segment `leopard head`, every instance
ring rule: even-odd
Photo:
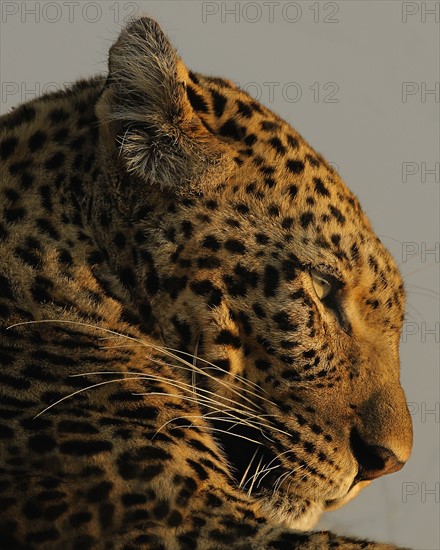
[[[136,261],[130,259],[136,280],[132,293],[152,315],[155,333],[164,346],[180,350],[185,367],[175,369],[192,384],[199,404],[240,488],[254,496],[269,515],[294,527],[310,528],[323,510],[343,504],[373,479],[400,469],[410,455],[413,429],[399,378],[398,342],[404,315],[404,288],[394,261],[375,234],[358,201],[331,166],[294,129],[231,82],[189,72],[155,21],[145,18],[129,24],[110,51],[109,77],[97,108],[101,139],[100,147],[105,166],[102,189],[134,237],[137,249]],[[195,353],[199,360],[187,359]]]

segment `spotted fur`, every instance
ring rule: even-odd
[[[110,51],[108,77],[80,81],[67,89],[24,104],[0,119],[1,180],[0,185],[0,548],[125,549],[179,549],[375,549],[392,547],[311,530],[322,512],[343,504],[373,479],[401,468],[411,451],[411,424],[399,378],[398,344],[404,309],[404,289],[394,262],[373,231],[358,202],[334,170],[293,128],[229,81],[189,72],[156,23],[144,17],[129,24]],[[320,300],[313,281],[316,272],[332,287],[328,296]]]

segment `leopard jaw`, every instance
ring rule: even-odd
[[[294,499],[291,495],[285,495],[276,501],[276,505],[272,496],[265,497],[260,501],[262,511],[274,521],[284,525],[289,528],[304,531],[312,529],[319,520],[324,510],[324,503],[311,501],[298,497]]]
[[[292,529],[303,531],[312,530],[320,519],[321,515],[326,512],[336,510],[344,506],[351,500],[365,487],[369,485],[372,481],[362,481],[357,483],[348,490],[344,496],[330,500],[324,501],[311,501],[300,496],[284,495],[278,498],[275,504],[273,495],[263,497],[260,502],[261,509],[270,517],[278,523],[283,524]]]

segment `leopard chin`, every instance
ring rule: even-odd
[[[284,494],[275,496],[271,494],[261,499],[260,504],[262,511],[275,522],[284,525],[289,528],[301,531],[307,531],[313,529],[319,520],[322,514],[325,510],[325,502],[315,502],[296,495],[291,495],[286,493]]]
[[[354,482],[348,492],[343,497],[331,500],[327,500],[325,503],[325,512],[329,511],[333,511],[338,509],[346,505],[350,501],[358,495],[360,491],[371,483],[371,480],[363,480],[358,482]]]
[[[344,506],[350,501],[358,495],[360,491],[371,483],[370,479],[354,483],[344,496],[330,500],[324,501],[313,501],[298,495],[294,495],[286,493],[275,495],[273,493],[261,498],[260,503],[261,508],[267,516],[276,522],[284,525],[289,528],[301,531],[307,531],[313,529],[320,519],[323,513],[336,510]]]

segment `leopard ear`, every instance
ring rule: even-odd
[[[97,115],[106,140],[118,149],[117,155],[128,173],[152,184],[156,184],[163,188],[175,188],[182,185],[189,185],[196,188],[223,178],[232,165],[232,153],[227,145],[216,138],[204,125],[193,109],[187,95],[186,84],[189,78],[187,69],[157,23],[149,18],[141,18],[129,24],[122,32],[116,43],[111,47],[109,57],[109,73],[106,85],[97,107]]]

